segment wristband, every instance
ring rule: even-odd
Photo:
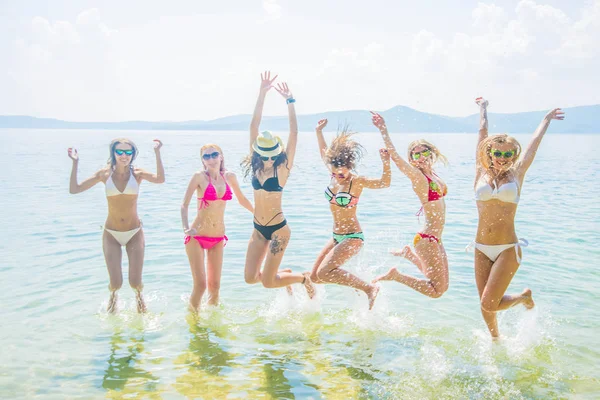
[[[286,103],[288,104],[295,103],[296,100],[293,98],[288,98],[290,99],[286,99]]]

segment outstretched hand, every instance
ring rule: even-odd
[[[154,145],[154,150],[158,152],[163,145],[162,141],[158,139],[154,139],[153,142],[155,142]]]
[[[263,73],[261,73],[261,81],[260,92],[262,93],[266,93],[273,87],[273,83],[277,77],[279,75],[275,75],[272,79],[270,71],[266,71]]]
[[[475,99],[475,103],[481,107],[487,107],[489,104],[489,102],[485,99],[483,97],[479,97]]]
[[[316,131],[322,131],[326,126],[328,122],[328,120],[326,119],[322,119],[320,120],[319,120],[316,127]]]
[[[389,162],[390,160],[390,154],[386,148],[381,148],[379,151],[380,156],[383,162]]]
[[[549,120],[555,119],[558,120],[564,120],[565,116],[564,114],[566,114],[560,108],[556,108],[547,113],[548,114],[544,117]]]
[[[293,96],[286,82],[282,82],[284,83],[278,83],[276,87],[275,88],[286,100],[292,98],[293,98]]]
[[[379,114],[375,112],[371,111],[372,117],[372,122],[377,128],[381,130],[386,129],[386,126],[384,118]]]
[[[78,159],[79,159],[77,150],[74,148],[68,148],[68,154],[69,158],[70,158],[74,161],[78,161]]]

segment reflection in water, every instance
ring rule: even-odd
[[[231,366],[234,356],[222,349],[219,343],[215,340],[211,340],[211,336],[219,336],[206,327],[201,325],[198,318],[191,315],[187,318],[189,326],[190,338],[188,350],[175,359],[174,365],[187,366],[186,374],[178,377],[173,385],[180,394],[190,397],[215,398],[223,398],[232,392],[241,390],[239,385],[234,386],[229,382],[225,373]]]
[[[102,383],[102,387],[109,391],[109,397],[118,396],[128,394],[128,397],[134,398],[139,396],[148,397],[149,393],[155,392],[159,379],[151,373],[145,370],[140,367],[140,359],[144,352],[144,336],[142,331],[128,338],[118,329],[112,336],[110,342],[110,355],[108,361],[108,366],[105,372]]]

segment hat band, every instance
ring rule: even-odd
[[[262,147],[257,144],[256,148],[257,147],[260,150],[265,152],[272,151],[278,148],[279,147],[279,143],[278,142],[275,146],[271,147]]]

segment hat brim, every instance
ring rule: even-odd
[[[282,153],[283,151],[283,143],[280,137],[276,135],[277,144],[275,148],[271,150],[266,150],[263,148],[262,150],[258,145],[256,141],[252,144],[252,146],[253,150],[261,156],[266,157],[270,157],[278,155]]]

